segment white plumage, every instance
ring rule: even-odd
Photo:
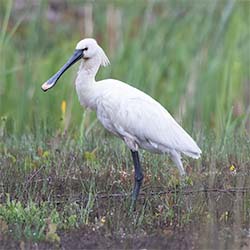
[[[76,89],[79,100],[82,106],[88,107],[96,111],[98,119],[107,130],[123,139],[132,152],[138,151],[141,148],[157,153],[168,153],[178,168],[181,175],[186,174],[182,165],[181,158],[182,153],[196,159],[200,157],[201,151],[195,142],[189,135],[174,119],[164,107],[148,95],[137,89],[127,84],[117,80],[112,79],[108,79],[96,82],[95,76],[100,66],[106,66],[110,63],[104,52],[94,39],[89,38],[79,42],[76,47],[76,55],[68,61],[69,65],[73,64],[76,57],[82,50],[82,56],[78,59],[83,59],[80,65],[76,81]],[[42,86],[44,91],[54,86],[60,75],[70,66],[65,66],[66,69],[62,69]]]
[[[81,63],[76,81],[76,89],[81,105],[91,108],[97,112],[97,117],[105,128],[112,133],[122,138],[130,149],[136,151],[141,148],[157,153],[168,153],[177,166],[181,175],[185,174],[181,161],[181,153],[185,154],[193,158],[200,158],[201,151],[193,139],[188,134],[174,119],[164,107],[148,95],[137,89],[127,84],[117,80],[112,79],[108,79],[96,82],[94,77],[102,61],[102,57],[98,57],[98,49],[96,56],[92,58],[93,62],[89,63],[88,59]],[[86,39],[81,42],[82,48],[88,47],[92,44],[92,40]],[[106,67],[107,61],[106,56],[104,60]],[[102,49],[100,54],[103,55]],[[91,67],[94,63],[95,67]],[[97,46],[96,42],[93,41]]]

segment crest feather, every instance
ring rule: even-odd
[[[99,55],[101,59],[101,66],[104,66],[105,67],[109,65],[110,63],[109,59],[108,58],[103,49],[99,46]]]

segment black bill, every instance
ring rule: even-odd
[[[54,86],[63,73],[71,66],[83,57],[83,50],[75,50],[74,54],[71,57],[60,70],[44,83],[41,88],[42,88],[43,91],[46,91]]]

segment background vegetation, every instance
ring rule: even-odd
[[[198,219],[210,224],[205,231],[214,240],[205,240],[204,245],[212,247],[220,236],[216,232],[229,229],[230,240],[237,243],[237,237],[243,237],[248,229],[249,212],[248,187],[249,178],[250,84],[250,1],[244,1],[138,1],[16,1],[0,1],[0,226],[0,241],[7,232],[17,239],[44,240],[61,243],[58,233],[70,228],[80,228],[84,225],[104,230],[105,237],[111,232],[116,232],[119,239],[126,235],[137,234],[142,235],[159,232],[169,239],[171,230],[189,225]],[[107,134],[96,120],[95,114],[89,113],[80,106],[73,85],[78,65],[68,71],[53,90],[43,94],[40,85],[59,69],[72,53],[77,42],[85,37],[94,37],[105,50],[111,61],[111,66],[99,71],[97,79],[112,78],[123,80],[151,95],[166,107],[197,141],[203,151],[202,160],[195,162],[189,159],[184,159],[189,175],[187,183],[192,190],[211,189],[234,189],[230,197],[221,193],[207,196],[203,193],[185,195],[179,191],[173,194],[150,196],[151,192],[174,190],[179,184],[177,172],[164,157],[143,152],[142,159],[146,175],[144,186],[144,195],[137,211],[131,218],[127,211],[130,197],[114,198],[106,196],[114,194],[128,194],[132,187],[133,178],[132,165],[129,153],[121,142]],[[228,248],[228,238],[219,243]],[[103,195],[107,197],[97,199],[96,195]]]

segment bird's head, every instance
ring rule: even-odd
[[[71,66],[75,63],[81,59],[83,59],[83,60],[85,64],[94,65],[98,67],[101,65],[101,66],[105,66],[109,65],[109,60],[102,48],[98,45],[95,39],[90,38],[86,38],[78,42],[76,46],[75,50],[73,54],[64,65],[61,69],[42,85],[42,90],[46,91],[54,86],[63,73]]]
[[[85,62],[89,60],[93,59],[97,60],[100,64],[100,65],[105,66],[109,65],[109,60],[106,55],[102,48],[97,44],[96,40],[95,40],[91,38],[86,38],[77,43],[76,48],[76,50],[81,51],[82,51],[82,56]]]

